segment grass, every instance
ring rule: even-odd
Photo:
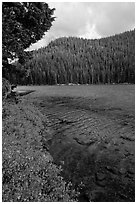
[[[3,148],[3,158],[2,162],[3,166],[3,177],[2,182],[3,180],[2,196],[3,202],[23,202],[27,201],[44,202],[72,201],[76,201],[76,192],[72,189],[71,184],[67,184],[60,175],[61,169],[54,164],[53,163],[52,158],[48,151],[45,150],[42,145],[42,137],[48,136],[48,131],[43,124],[43,120],[45,122],[45,118],[32,104],[24,100],[16,105],[13,101],[3,103],[3,122],[2,126]]]

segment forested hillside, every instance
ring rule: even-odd
[[[124,33],[109,37],[95,40],[85,39],[73,37],[65,37],[57,39],[53,41],[46,47],[32,52],[32,59],[25,64],[23,68],[28,69],[28,77],[21,78],[14,75],[14,79],[17,83],[26,84],[66,84],[70,83],[81,84],[86,84],[125,83],[135,83],[135,30],[132,31],[124,32]],[[18,65],[19,70],[21,65]]]

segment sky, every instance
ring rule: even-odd
[[[49,8],[55,8],[54,17],[55,15],[56,19],[53,24],[49,31],[45,33],[42,40],[39,41],[31,46],[30,49],[38,49],[47,45],[50,41],[60,37],[67,37],[71,36],[80,37],[91,39],[96,39],[113,35],[121,33],[125,31],[131,30],[135,28],[135,3],[133,2],[77,2],[48,2]]]

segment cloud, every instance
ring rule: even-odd
[[[135,3],[127,2],[108,2],[106,3],[100,2],[49,2],[49,8],[56,8],[54,15],[56,19],[51,28],[45,35],[42,40],[32,46],[32,50],[40,47],[45,46],[52,40],[59,37],[68,36],[74,36],[93,39],[94,38],[106,37],[112,35],[120,33],[135,28]]]
[[[82,33],[82,31],[86,29],[86,24],[89,19],[89,16],[90,14],[86,8],[80,3],[78,3],[74,2],[74,3],[67,2],[65,3],[59,3],[59,6],[57,2],[56,5],[57,5],[56,9],[55,16],[57,16],[57,18],[54,24],[54,30],[60,31],[62,32],[63,30],[63,34],[68,35],[78,35]],[[91,19],[91,23],[93,23],[92,21]]]
[[[110,2],[108,3],[98,3],[100,4],[95,3],[93,7],[92,7],[94,15],[94,22],[96,26],[96,31],[103,37],[105,37],[109,35],[112,35],[129,30],[134,28],[135,24],[135,4],[133,3],[126,2],[118,3]]]

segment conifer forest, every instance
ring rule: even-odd
[[[28,53],[32,58],[23,65],[17,63],[17,68],[20,69],[26,70],[28,77],[17,74],[12,75],[10,81],[20,84],[25,85],[29,84],[36,85],[44,85],[67,84],[71,83],[76,84],[92,84],[131,83],[135,83],[135,30],[131,31],[125,32],[124,33],[109,37],[100,39],[92,40],[74,37],[63,37],[50,42],[48,46]]]

